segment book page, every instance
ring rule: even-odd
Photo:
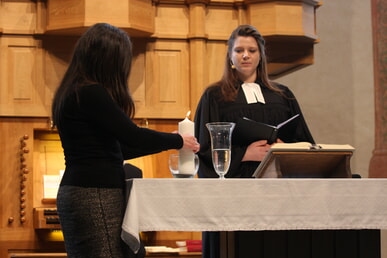
[[[274,150],[275,149],[311,149],[309,148],[313,145],[309,142],[298,142],[294,143],[276,143],[270,148]]]
[[[355,150],[355,148],[348,144],[318,144],[322,149],[339,150],[346,150],[351,151]]]
[[[274,144],[271,148],[273,151],[278,150],[290,150],[294,149],[305,150],[322,150],[320,151],[329,150],[352,151],[356,150],[355,149],[355,148],[348,144],[316,144],[314,145],[308,142],[297,142],[295,143],[278,143]]]

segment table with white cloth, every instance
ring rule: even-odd
[[[350,178],[330,179],[277,179],[131,179],[127,181],[129,188],[129,197],[122,227],[122,239],[134,250],[139,249],[139,232],[146,231],[220,231],[224,232],[245,231],[275,231],[292,230],[309,232],[311,230],[374,230],[387,229],[387,179],[354,179]],[[223,257],[235,257],[231,254]]]

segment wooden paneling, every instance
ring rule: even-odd
[[[188,46],[185,41],[163,41],[161,40],[154,43],[149,43],[147,47],[145,59],[146,74],[144,88],[141,92],[144,94],[134,95],[138,109],[137,113],[137,117],[154,118],[184,118],[188,110],[190,110],[189,97],[189,79]]]
[[[269,36],[272,35],[281,35],[302,36],[309,37],[313,39],[317,38],[315,30],[314,15],[315,4],[310,4],[295,2],[278,1],[276,2],[268,2],[251,4],[248,8],[248,14],[250,18],[250,23],[257,27],[263,35]]]
[[[47,118],[0,118],[0,146],[0,155],[1,159],[0,166],[0,183],[1,181],[0,194],[2,197],[0,200],[0,246],[4,246],[4,241],[34,241],[35,239],[33,228],[32,217],[34,189],[33,144],[33,127],[46,127],[48,123]],[[26,146],[21,147],[21,140],[26,134],[29,138],[25,140]],[[30,171],[26,174],[22,174],[22,163]],[[25,207],[21,207],[21,198],[25,199],[24,203]],[[23,154],[21,149],[26,149],[30,151]],[[26,217],[24,222],[20,221],[21,216]],[[5,257],[2,252],[4,250],[0,250],[0,256]],[[26,176],[25,180],[21,180],[23,176]],[[23,183],[24,188],[20,188]],[[25,160],[21,161],[22,156]],[[20,193],[23,189],[24,194]],[[24,212],[22,216],[21,212]]]
[[[189,31],[188,40],[189,38],[190,63],[189,65],[191,74],[196,74],[196,76],[190,76],[190,89],[189,94],[191,98],[190,107],[196,107],[197,103],[201,96],[204,88],[207,86],[206,77],[206,65],[205,60],[207,39],[205,19],[206,15],[206,6],[204,2],[193,3],[196,1],[190,1],[193,2],[189,7],[189,25],[190,23]],[[193,115],[196,110],[192,110]]]
[[[3,31],[3,33],[26,34],[34,34],[37,26],[37,6],[35,2],[28,0],[13,1],[7,0],[2,0],[0,8],[0,27]]]
[[[154,6],[152,6],[152,0],[129,0],[128,7],[128,19],[129,27],[133,33],[137,32],[140,35],[146,35],[154,33],[155,29],[154,23],[155,11],[156,10]],[[118,4],[117,2],[117,6],[121,6]],[[143,34],[140,33],[144,32]]]
[[[183,1],[181,4],[161,4],[157,5],[155,16],[155,33],[151,36],[159,38],[168,38],[183,39],[187,38],[189,31],[189,11],[187,5],[185,5]]]
[[[209,41],[207,44],[206,58],[205,58],[208,69],[208,74],[207,83],[218,81],[221,77],[224,69],[227,52],[227,43],[224,41]]]
[[[0,64],[0,115],[10,116],[14,115],[21,116],[46,116],[51,104],[46,102],[46,90],[42,81],[43,69],[41,44],[40,40],[36,40],[31,37],[23,36],[4,36],[0,38],[0,53],[1,57]]]
[[[246,17],[245,9],[241,9],[242,15],[240,15],[238,9],[231,8],[227,7],[217,6],[208,6],[206,11],[205,24],[206,31],[209,40],[221,40],[226,41],[229,37],[233,29],[234,29],[240,24],[244,24],[247,22],[239,22],[240,17]]]
[[[154,6],[152,6],[152,0],[112,0],[108,1],[102,0],[69,0],[65,1],[57,0],[47,0],[47,25],[46,30],[48,33],[61,34],[78,35],[85,31],[88,27],[96,23],[102,22],[106,22],[129,31],[132,35],[141,36],[148,36],[154,32]]]
[[[46,4],[38,0],[35,5],[30,1],[5,1],[0,8],[0,12],[10,19],[0,19],[0,26],[5,34],[1,37],[1,74],[2,94],[0,102],[0,115],[31,116],[50,116],[50,103],[54,92],[68,64],[74,43],[79,34],[94,23],[102,21],[109,22],[128,31],[134,40],[134,60],[130,86],[137,105],[137,117],[156,118],[180,118],[189,110],[194,110],[204,88],[209,84],[219,79],[222,72],[225,52],[212,46],[225,45],[230,33],[238,24],[249,23],[257,27],[264,36],[267,42],[269,66],[269,73],[274,78],[309,65],[313,63],[313,47],[317,38],[315,30],[315,10],[319,5],[317,1],[220,1],[190,1],[168,0],[162,1],[116,0],[108,5],[103,1],[94,2],[90,0],[70,1],[49,0]],[[41,36],[34,38],[25,33],[46,32],[52,33],[69,34],[73,37],[51,36]],[[20,20],[20,30],[10,26]],[[16,36],[7,35],[11,32],[24,35]],[[24,43],[15,43],[24,37]],[[183,97],[176,100],[176,94]],[[148,32],[143,35],[137,31]]]
[[[247,12],[250,22],[253,25],[261,32],[265,39],[267,48],[268,66],[270,77],[274,79],[310,65],[314,63],[314,44],[318,42],[315,26],[315,11],[319,6],[318,1],[310,1],[256,1],[248,7]]]
[[[51,116],[51,104],[53,95],[67,67],[76,38],[72,37],[59,37],[55,39],[52,37],[43,37],[36,39],[32,37],[26,36],[3,35],[0,39],[0,54],[1,58],[0,63],[0,116],[12,116],[47,117]]]

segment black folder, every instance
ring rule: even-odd
[[[240,145],[248,145],[253,142],[260,140],[267,140],[269,145],[275,142],[278,138],[285,142],[294,142],[297,127],[301,116],[297,114],[278,125],[271,125],[255,121],[246,117],[241,118],[237,121],[232,138],[233,136],[233,143]]]

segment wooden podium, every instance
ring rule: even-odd
[[[338,145],[326,144],[312,145],[309,143],[301,143],[279,143],[274,145],[269,151],[255,172],[253,177],[260,178],[348,178],[352,177],[350,166],[350,159],[353,155],[354,149],[351,145]]]

